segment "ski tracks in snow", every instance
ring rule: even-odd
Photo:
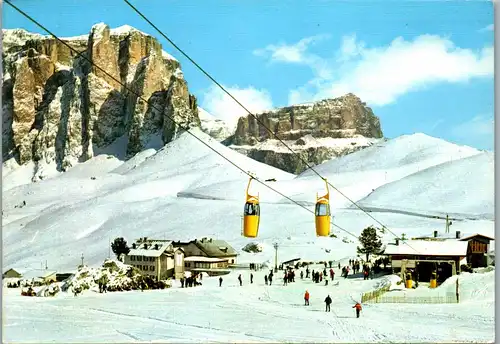
[[[117,316],[125,317],[164,323],[169,324],[185,327],[196,328],[204,330],[214,331],[219,332],[226,334],[242,334],[240,331],[225,330],[223,329],[200,325],[192,324],[186,324],[171,320],[163,319],[154,317],[146,316],[135,315],[124,313],[105,310],[94,308],[87,308],[90,310],[97,312],[109,314]],[[256,338],[260,340],[268,341],[271,339],[248,334],[243,334],[244,336],[248,337],[252,337]],[[128,336],[132,338],[132,336],[125,333],[121,334]],[[133,340],[141,340],[135,338]]]

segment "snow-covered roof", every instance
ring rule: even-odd
[[[48,277],[54,274],[56,274],[56,271],[46,270],[32,270],[25,272],[22,276],[23,279],[43,279]]]
[[[473,234],[472,234],[462,238],[459,239],[462,240],[468,240],[474,237],[479,236],[486,238],[490,240],[495,240],[494,238],[483,234],[477,233]]]
[[[427,235],[420,235],[414,238],[417,239],[427,238],[432,239],[456,239],[456,232],[454,231],[449,233],[437,231],[437,235],[438,236],[434,237],[434,232],[426,234]]]
[[[12,270],[18,273],[22,273],[20,269],[15,268],[11,267],[10,267],[6,269],[5,269],[3,273],[4,274]]]
[[[439,241],[417,240],[406,240],[408,241],[398,243],[400,245],[392,244],[388,244],[384,252],[385,255],[416,255],[423,256],[421,255],[432,256],[466,256],[468,244],[466,241],[452,240]]]
[[[227,260],[219,258],[215,258],[200,256],[192,256],[184,258],[184,261],[193,262],[209,262],[213,263],[218,262],[223,262]]]
[[[194,240],[195,245],[203,251],[207,256],[216,257],[222,257],[237,256],[238,254],[226,241],[208,238],[203,238],[200,240]]]
[[[140,242],[135,242],[137,249],[130,249],[128,256],[133,256],[131,255],[137,256],[158,257],[162,255],[165,251],[172,243],[172,241],[163,241],[147,240],[149,241],[138,243]],[[158,245],[156,249],[155,245]]]

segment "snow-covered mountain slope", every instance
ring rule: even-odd
[[[493,220],[494,216],[494,154],[489,151],[466,158],[434,166],[413,174],[394,182],[384,185],[359,202],[361,206],[385,209],[402,209],[406,211],[428,211],[432,203],[432,211],[453,214],[464,214],[475,217]],[[423,208],[424,204],[428,204],[427,208]]]
[[[480,151],[474,148],[466,146],[461,146],[421,133],[417,133],[410,135],[405,135],[376,144],[364,149],[342,157],[331,160],[313,168],[323,175],[327,175],[335,173],[383,171],[394,170],[399,168],[403,168],[407,171],[412,173],[441,163],[455,160],[481,153]],[[306,170],[299,176],[309,176],[314,175],[314,171]]]
[[[217,237],[226,240],[238,250],[251,241],[241,236],[241,217],[248,177],[185,132],[180,137],[158,151],[152,149],[142,152],[125,162],[103,155],[75,167],[65,173],[47,180],[18,186],[5,185],[16,182],[16,176],[23,177],[22,167],[12,171],[4,178],[3,213],[4,264],[31,268],[40,266],[40,261],[48,260],[52,269],[72,269],[78,263],[82,252],[90,264],[101,264],[108,254],[110,240],[121,235],[130,241],[141,236],[157,237],[184,240],[205,236]],[[259,236],[255,241],[263,245],[265,251],[255,256],[242,252],[241,260],[272,260],[274,256],[272,245],[275,241],[281,244],[280,258],[306,255],[312,259],[322,259],[327,255],[335,259],[354,254],[357,239],[337,228],[331,227],[338,238],[316,238],[314,230],[314,217],[308,210],[313,210],[316,191],[322,192],[324,185],[320,177],[292,175],[244,156],[219,143],[199,130],[193,130],[195,134],[247,171],[254,173],[260,179],[276,179],[268,184],[287,195],[306,204],[306,209],[285,201],[283,197],[257,183],[252,183],[251,192],[261,195],[262,213]],[[445,226],[443,220],[388,213],[371,213],[398,234],[417,235]],[[337,208],[351,205],[341,196],[332,192],[334,223],[358,236],[363,228],[374,223],[367,215],[355,210]],[[370,189],[380,187],[380,180],[373,178],[362,179],[354,173],[344,169],[343,173],[329,175],[330,180],[355,200],[365,197]],[[394,200],[399,207],[432,212],[435,208],[435,200],[421,197],[409,204],[402,197]],[[456,221],[453,229],[470,232],[471,226],[492,227],[493,221]],[[419,161],[416,155],[408,166],[396,161],[402,175],[411,175]],[[395,192],[403,193],[413,186],[405,184],[405,177]],[[444,184],[447,188],[457,187],[449,193],[455,195],[460,192],[462,184]],[[461,213],[474,214],[477,206],[471,202],[470,209],[462,206]],[[373,170],[380,170],[373,150]],[[452,166],[463,161],[458,159],[446,164]],[[482,168],[475,167],[468,170],[473,174]],[[391,146],[396,152],[399,148],[397,142]],[[393,240],[392,235],[387,234],[384,240]],[[371,175],[367,165],[364,174]],[[352,160],[351,165],[355,171],[356,162]],[[476,164],[486,163],[478,158]]]
[[[479,150],[465,146],[460,146],[420,133],[405,135],[384,142],[380,142],[362,150],[329,161],[314,167],[314,169],[342,192],[355,201],[362,199],[379,187],[383,185],[400,179],[423,170],[429,167],[475,155],[481,153]],[[296,178],[303,181],[302,185],[308,185],[307,181],[315,184],[315,190],[324,190],[324,185],[314,171],[308,169]],[[335,190],[330,190],[333,207],[348,207],[353,205]],[[306,200],[311,198],[308,187],[296,191],[295,199]]]
[[[415,134],[399,137],[324,163],[313,168],[343,193],[355,201],[362,199],[371,193],[375,189],[385,184],[400,179],[429,167],[481,153],[472,147],[460,146],[423,134]],[[271,185],[277,190],[306,204],[315,202],[316,192],[325,193],[325,183],[311,170],[307,170],[292,181],[288,180],[279,180]],[[241,185],[228,181],[190,191],[194,194],[205,197],[213,196],[218,198],[233,199],[238,198]],[[335,190],[331,190],[332,207],[339,208],[349,207],[353,204]],[[261,193],[261,200],[274,200],[276,195],[264,187],[256,185],[257,190]],[[282,202],[289,202],[283,198]]]
[[[234,128],[230,128],[228,124],[221,120],[210,114],[205,110],[199,107],[198,108],[198,114],[201,124],[201,129],[206,133],[213,137],[219,141],[222,141],[233,134],[235,129]]]

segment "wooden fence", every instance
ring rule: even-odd
[[[446,293],[448,294],[440,295],[418,296],[396,295],[383,295],[367,300],[369,304],[370,303],[395,303],[418,304],[449,304],[458,303],[457,295],[453,293]]]
[[[388,285],[375,290],[374,290],[370,292],[363,293],[361,299],[361,303],[365,303],[379,298],[388,291],[389,291],[390,285]]]

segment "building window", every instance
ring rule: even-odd
[[[150,271],[154,271],[155,269],[155,268],[152,264],[149,268]]]
[[[142,256],[137,256],[137,261],[142,261]]]
[[[180,266],[182,266],[182,254],[178,252],[176,252],[175,257],[175,265]]]
[[[130,256],[131,261],[135,261],[136,260],[134,255]]]

